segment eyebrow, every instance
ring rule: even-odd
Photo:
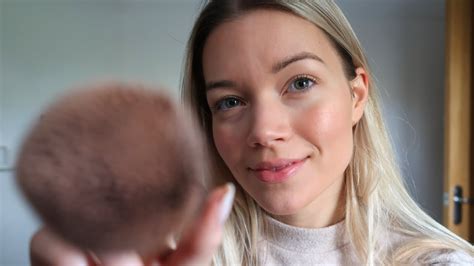
[[[220,88],[227,87],[227,88],[236,87],[236,86],[235,82],[227,80],[219,80],[221,81],[210,82],[207,84],[206,85],[206,91],[208,91],[216,88]]]
[[[323,64],[325,64],[325,62],[318,56],[314,54],[307,52],[302,52],[288,57],[277,63],[273,65],[271,72],[275,74],[276,73],[280,71],[289,65],[295,62],[307,59],[311,59],[319,62]],[[217,88],[229,88],[236,87],[236,83],[232,81],[228,80],[220,80],[218,81],[213,81],[206,84],[206,91],[208,91]]]
[[[315,60],[323,64],[325,64],[325,62],[318,56],[314,54],[307,52],[303,52],[299,53],[284,59],[280,62],[276,63],[272,68],[272,73],[276,73],[280,71],[289,65],[293,63],[301,60],[310,59]]]

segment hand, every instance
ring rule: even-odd
[[[171,250],[164,256],[156,258],[142,258],[134,251],[126,252],[104,256],[97,258],[78,248],[62,239],[49,229],[45,227],[40,230],[33,236],[30,246],[30,252],[31,264],[35,266],[50,265],[59,266],[63,265],[72,266],[78,265],[85,266],[101,265],[108,266],[119,266],[172,265],[210,265],[213,256],[221,242],[222,230],[224,223],[230,213],[235,191],[234,185],[230,184],[216,189],[210,194],[201,214],[189,231],[184,234],[182,239],[175,250]]]

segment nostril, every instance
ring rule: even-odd
[[[251,147],[256,147],[254,148],[263,147],[270,147],[283,142],[287,141],[287,137],[278,136],[275,134],[265,134],[267,135],[253,136],[249,136],[249,140],[248,142]]]
[[[253,115],[249,122],[247,144],[252,147],[265,147],[274,145],[278,143],[287,141],[293,132],[287,111],[278,107],[272,107],[267,104],[265,107],[261,106],[258,108],[254,109]]]

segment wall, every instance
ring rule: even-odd
[[[418,203],[432,216],[438,221],[442,221],[443,180],[444,118],[444,49],[445,11],[444,0],[343,0],[339,4],[346,14],[367,53],[381,91],[385,117],[406,182]]]
[[[124,80],[137,80],[152,84],[163,84],[170,88],[178,88],[185,43],[200,1],[196,0],[161,1],[157,0],[127,1],[91,0],[0,0],[0,145],[5,144],[9,148],[8,161],[12,165],[20,139],[41,108],[59,93],[74,86],[92,81],[118,78]],[[413,192],[421,205],[437,219],[441,219],[443,139],[444,32],[444,0],[413,1],[409,0],[341,0],[340,5],[347,15],[369,55],[370,61],[381,88],[388,124],[404,173]],[[28,240],[39,224],[17,192],[11,171],[0,171],[0,265],[28,265]]]

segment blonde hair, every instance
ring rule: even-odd
[[[354,154],[345,172],[345,221],[346,231],[360,261],[367,265],[423,262],[429,253],[441,250],[462,250],[473,256],[472,246],[439,224],[421,210],[408,193],[398,168],[378,103],[377,89],[372,77],[369,66],[357,37],[342,12],[332,0],[304,1],[264,0],[217,0],[208,2],[197,19],[188,44],[183,81],[183,98],[191,107],[207,136],[208,145],[214,160],[214,175],[217,183],[232,181],[232,176],[215,149],[212,133],[211,116],[206,100],[205,85],[202,68],[202,53],[207,37],[216,27],[225,22],[234,19],[251,10],[262,8],[276,9],[286,11],[310,21],[325,32],[339,53],[346,69],[360,67],[365,69],[369,77],[369,97],[363,116],[354,129]],[[224,230],[223,244],[213,260],[215,265],[257,265],[257,239],[260,232],[266,228],[262,218],[264,212],[257,204],[242,188],[238,187],[233,210]],[[408,241],[394,250],[385,249],[380,236],[386,234],[388,230],[408,237]]]

